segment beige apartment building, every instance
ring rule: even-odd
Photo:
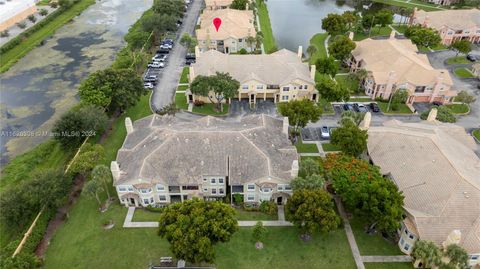
[[[254,23],[254,15],[252,10],[239,10],[226,8],[228,9],[219,9],[210,11],[206,10],[200,15],[200,29],[196,29],[196,37],[198,41],[198,45],[201,52],[203,52],[211,49],[226,53],[235,53],[243,49],[247,50],[249,52],[255,49],[256,45],[256,42],[251,43],[247,42],[247,38],[251,37],[255,38],[256,34]],[[213,24],[213,19],[218,17],[223,21],[218,31],[217,32]]]
[[[288,118],[278,119],[263,114],[244,117],[239,123],[208,116],[197,120],[184,120],[171,116],[152,115],[136,121],[133,125],[129,117],[125,120],[127,135],[122,148],[118,151],[116,161],[111,162],[111,169],[119,200],[124,206],[161,206],[169,203],[182,201],[196,197],[207,200],[217,200],[226,198],[227,194],[233,195],[237,193],[242,195],[246,203],[258,204],[262,201],[273,201],[283,205],[292,194],[290,183],[298,174],[298,155],[296,149],[288,139]]]
[[[411,254],[417,240],[427,240],[432,241],[442,248],[450,244],[457,244],[464,248],[469,255],[469,268],[477,268],[480,264],[480,159],[475,153],[477,146],[472,136],[466,133],[462,127],[452,124],[446,124],[435,121],[425,121],[421,123],[405,123],[395,120],[385,122],[381,127],[370,127],[368,131],[368,154],[372,162],[380,167],[382,173],[393,180],[405,197],[404,202],[405,218],[399,231],[400,238],[398,245],[402,252]]]
[[[13,0],[9,1],[3,1],[3,4],[0,4],[0,31],[3,31],[15,25],[15,24],[24,20],[30,15],[34,14],[37,10],[36,5],[34,0]]]
[[[237,96],[238,100],[248,100],[250,104],[256,104],[257,100],[272,100],[274,103],[307,98],[308,100],[318,101],[318,92],[315,88],[315,65],[311,66],[310,71],[308,64],[301,62],[302,49],[300,46],[297,54],[288,50],[283,49],[271,54],[247,55],[238,55],[224,54],[214,50],[210,50],[206,52],[198,54],[196,62],[190,66],[189,80],[190,84],[197,76],[202,75],[207,76],[214,75],[218,72],[229,73],[232,77],[240,82],[240,86]],[[195,100],[200,100],[206,102],[210,102],[209,97],[196,96],[187,91],[187,102],[192,102]],[[232,100],[226,100],[228,103]]]
[[[456,95],[456,91],[452,89],[453,82],[447,69],[436,69],[432,67],[426,55],[418,53],[417,48],[409,39],[396,39],[393,31],[389,39],[367,39],[357,42],[356,47],[352,52],[352,56],[348,61],[351,71],[359,69],[364,69],[368,71],[368,76],[362,83],[366,94],[373,99],[380,98],[387,100],[390,98],[391,94],[400,89],[406,89],[409,94],[406,104],[411,104],[417,102],[430,102],[450,103]]]
[[[480,9],[454,10],[434,11],[428,12],[415,8],[414,12],[410,20],[410,25],[420,25],[432,28],[438,31],[442,39],[442,44],[449,45],[458,40],[467,40],[473,43],[480,43]]]
[[[229,7],[232,4],[233,0],[205,0],[205,10],[212,10],[225,9]]]

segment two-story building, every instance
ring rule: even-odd
[[[393,30],[390,38],[384,39],[366,39],[355,43],[356,47],[352,52],[352,57],[348,60],[348,64],[353,72],[359,69],[364,69],[368,72],[368,76],[362,82],[365,93],[373,99],[379,98],[388,100],[393,93],[398,90],[403,89],[407,90],[409,95],[406,103],[411,104],[417,102],[434,102],[447,103],[451,102],[456,95],[456,91],[452,89],[453,81],[447,69],[436,69],[431,66],[426,54],[419,54],[416,46],[408,39],[396,39]]]
[[[246,203],[255,203],[272,200],[280,204],[284,204],[292,192],[290,181],[298,175],[298,156],[295,148],[288,139],[288,118],[281,120],[265,115],[254,115],[245,117],[239,122],[232,122],[208,116],[194,121],[183,120],[170,116],[152,115],[132,123],[128,117],[126,121],[127,136],[122,147],[118,152],[116,160],[111,163],[111,169],[119,200],[124,206],[159,206],[196,197],[207,200],[218,200],[238,193],[242,195]]]
[[[37,8],[34,0],[24,0],[20,1],[16,0],[17,1],[1,1],[0,6],[0,31],[4,31],[25,19],[29,16],[37,12]]]
[[[200,28],[196,30],[196,37],[198,41],[198,46],[201,52],[203,52],[211,49],[226,53],[235,53],[243,49],[249,52],[255,49],[256,45],[255,39],[256,35],[256,32],[254,24],[254,15],[252,10],[239,10],[226,8],[228,9],[204,10],[200,17],[199,24]],[[214,18],[220,18],[222,23],[218,30],[218,32],[213,23]]]
[[[225,9],[227,8],[232,4],[233,0],[205,0],[205,10],[210,10]]]
[[[464,248],[469,255],[469,264],[472,268],[476,265],[480,266],[480,159],[475,153],[477,146],[472,136],[466,133],[462,127],[451,124],[440,123],[434,120],[420,123],[403,123],[396,120],[391,120],[378,127],[369,127],[368,132],[368,154],[372,162],[380,167],[382,173],[392,179],[404,196],[404,204],[405,216],[399,234],[400,238],[398,245],[402,252],[412,254],[416,240],[431,240],[443,249],[450,244],[457,244]]]
[[[467,40],[473,43],[480,43],[480,9],[464,9],[452,10],[434,11],[428,12],[415,8],[413,13],[409,21],[410,25],[420,25],[437,30],[440,35],[442,40],[441,43],[445,45],[449,45],[458,40]]]
[[[199,75],[207,76],[214,75],[218,72],[228,73],[235,79],[240,82],[237,96],[238,100],[248,100],[250,104],[256,104],[257,100],[270,100],[274,102],[287,102],[291,100],[303,99],[306,98],[314,101],[318,101],[318,92],[315,88],[315,65],[312,65],[310,71],[308,64],[302,62],[302,49],[300,46],[297,54],[288,50],[283,49],[271,54],[249,55],[234,55],[224,54],[214,50],[210,50],[206,52],[198,54],[196,63],[190,66],[189,79],[190,83]],[[195,100],[200,100],[208,103],[211,100],[207,97],[197,96],[187,91],[187,102],[191,102]],[[225,100],[229,102],[232,100]]]

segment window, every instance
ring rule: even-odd
[[[289,87],[283,87],[283,91],[286,92],[290,91],[289,90]]]
[[[287,191],[291,191],[292,189],[290,185],[285,185],[285,190]]]
[[[209,179],[205,178],[203,180],[204,182],[208,182],[206,181]]]
[[[409,251],[410,246],[407,242],[404,247],[404,250]]]
[[[161,185],[162,184],[157,184],[156,187],[157,191],[164,191],[165,190],[165,186]]]
[[[197,190],[199,189],[198,186],[194,185],[190,185],[188,186],[182,186],[182,190]]]
[[[302,89],[304,87],[301,85],[300,84],[299,89]]]
[[[283,97],[282,95],[282,100],[287,101],[288,101],[289,97],[289,96],[284,95]]]
[[[218,181],[219,184],[223,184],[224,183],[224,179],[223,178],[219,178]]]
[[[118,189],[119,192],[126,192],[127,190],[128,189],[124,186],[119,186]]]
[[[128,191],[134,191],[134,190],[133,186],[128,186],[127,189],[128,187]]]
[[[216,184],[216,182],[215,178],[212,178],[211,180],[211,184]]]
[[[208,188],[204,188],[203,191],[204,192],[208,192]]]
[[[153,197],[152,196],[150,199],[150,203],[152,203],[153,205],[154,201]]]
[[[272,188],[266,187],[265,188],[261,188],[261,191],[264,193],[268,193],[272,192]]]
[[[249,86],[247,85],[242,85],[242,89],[244,90],[248,90],[249,88]]]
[[[219,188],[219,194],[224,194],[224,189],[223,188]]]
[[[256,89],[258,90],[262,90],[263,89],[263,85],[256,85]]]
[[[214,188],[212,188],[211,191],[212,194],[216,194],[217,192],[218,191]]]
[[[247,186],[247,190],[250,191],[254,191],[255,189],[255,185],[253,184],[248,184]]]
[[[403,246],[405,242],[403,238],[401,238],[400,242],[400,246],[401,244]]]
[[[247,201],[254,201],[255,199],[255,195],[249,194],[251,195],[247,195]]]
[[[238,42],[242,42],[242,39],[238,39]]]
[[[480,256],[478,255],[472,255],[470,259],[473,260],[477,260]]]
[[[419,93],[423,93],[424,92],[426,87],[424,86],[416,86],[415,91],[415,92]]]
[[[283,191],[284,189],[284,185],[278,185],[277,188],[278,191]]]
[[[308,89],[308,85],[304,85],[304,89]]]
[[[150,189],[140,189],[140,192],[143,193],[149,193],[153,190],[149,188]]]
[[[148,205],[149,204],[149,200],[147,199],[143,199],[144,204]]]
[[[413,234],[409,234],[409,238],[412,239],[414,239],[414,235]]]
[[[159,196],[159,201],[163,202],[166,201],[166,196],[164,195],[159,195],[158,198]]]
[[[406,227],[404,231],[407,236],[408,234],[408,229],[407,231]]]

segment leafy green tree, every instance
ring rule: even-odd
[[[347,26],[347,22],[344,16],[340,15],[341,14],[330,13],[326,17],[322,19],[322,27],[325,31],[331,35],[334,35],[341,34],[345,33]]]
[[[286,218],[291,221],[294,225],[300,229],[303,238],[307,238],[315,232],[318,231],[326,233],[335,229],[340,225],[340,219],[336,214],[334,208],[334,204],[329,194],[323,190],[313,190],[302,189],[294,191],[292,196],[288,199],[285,208]]]
[[[414,44],[421,46],[428,47],[437,45],[441,42],[441,38],[437,31],[431,28],[428,28],[420,26],[411,26],[406,29],[404,33],[406,37],[410,38]]]
[[[348,100],[350,96],[350,92],[348,88],[342,85],[327,77],[323,77],[316,83],[316,88],[322,98],[329,102],[342,101],[346,101]]]
[[[52,129],[55,139],[61,143],[64,148],[75,148],[81,144],[87,136],[94,136],[98,133],[101,133],[105,129],[108,118],[102,108],[100,108],[94,105],[83,105],[85,106],[76,107],[61,116],[59,120],[56,121]]]
[[[93,169],[91,173],[91,175],[92,179],[97,181],[103,183],[106,192],[109,200],[111,199],[111,197],[109,191],[109,186],[112,180],[112,175],[110,170],[107,166],[103,165],[96,165]]]
[[[458,40],[454,42],[450,47],[456,51],[456,55],[457,57],[459,53],[466,54],[467,54],[472,50],[470,41],[466,40]]]
[[[183,16],[185,9],[185,2],[182,0],[154,0],[153,7],[152,5],[152,10],[157,14],[168,14],[172,16],[176,19],[183,17]]]
[[[253,239],[257,242],[262,242],[266,236],[267,230],[263,225],[264,224],[260,221],[257,221],[257,222],[254,227],[252,233]]]
[[[31,15],[30,15],[27,17],[30,22],[35,23],[37,19],[36,18],[33,14]]]
[[[454,123],[456,122],[456,118],[454,114],[451,110],[451,109],[446,106],[441,106],[437,107],[434,108],[437,108],[437,115],[436,120],[437,120],[441,122]],[[420,117],[422,120],[426,120],[427,119],[431,109],[430,110],[423,112],[420,116]]]
[[[299,132],[299,128],[304,128],[309,122],[314,122],[318,121],[320,117],[322,112],[320,108],[312,101],[307,99],[303,99],[301,100],[293,100],[289,102],[283,102],[278,104],[278,110],[281,115],[289,118],[289,124],[294,127],[293,131],[296,136]]]
[[[112,112],[118,110],[123,111],[128,108],[135,105],[140,99],[140,97],[148,92],[144,87],[141,78],[136,74],[134,70],[128,69],[114,69],[111,68],[95,72],[82,82],[79,88],[79,93],[81,101],[88,104],[92,104],[103,107]]]
[[[100,206],[102,206],[102,203],[99,197],[99,192],[103,191],[103,189],[100,182],[96,180],[92,179],[88,181],[87,181],[83,187],[82,192],[82,194],[90,197],[94,197]]]
[[[130,31],[125,35],[125,39],[128,43],[128,45],[132,47],[134,49],[141,49],[144,45],[148,45],[151,43],[147,42],[150,35],[150,34],[151,33],[140,30],[135,30],[137,31]],[[130,67],[131,66],[127,66],[126,68]]]
[[[247,0],[233,0],[230,6],[231,9],[244,10],[246,10],[246,5],[250,2]]]
[[[256,36],[255,37],[255,44],[257,49],[260,49],[264,39],[263,33],[261,32],[257,32]]]
[[[369,32],[371,31],[371,27],[375,26],[375,18],[373,14],[369,13],[364,15],[363,15],[361,20],[361,24],[364,29],[370,29],[368,30]]]
[[[4,255],[7,257],[2,257],[2,259],[0,259],[0,268],[31,269],[37,268],[41,268],[42,263],[41,262],[39,258],[33,253],[29,253],[26,251],[22,251],[15,256],[16,257],[11,257],[11,255]]]
[[[463,90],[459,92],[455,98],[455,101],[460,102],[465,104],[469,104],[475,102],[476,98],[472,95],[470,95],[467,91]]]
[[[368,135],[366,130],[362,130],[353,122],[349,120],[340,122],[342,125],[332,131],[331,142],[333,144],[339,146],[344,153],[354,156],[358,156],[362,153],[367,149],[367,139]]]
[[[449,259],[449,263],[448,264],[450,265],[454,268],[459,268],[461,269],[468,268],[468,263],[469,257],[467,252],[463,248],[456,244],[452,244],[448,245],[445,251],[444,256],[448,258]]]
[[[392,96],[391,99],[391,106],[392,110],[396,111],[400,110],[399,109],[400,104],[402,104],[406,103],[407,100],[409,95],[408,90],[404,89],[400,89],[396,91],[395,91]],[[389,107],[387,107],[387,111],[389,111]]]
[[[359,17],[355,11],[345,11],[342,15],[346,23],[346,26],[347,30],[352,30],[353,28],[357,23],[359,19]]]
[[[142,30],[149,33],[153,32],[156,41],[163,33],[169,31],[176,31],[177,27],[176,23],[179,18],[171,14],[166,13],[162,14],[154,13],[145,16],[141,21]]]
[[[235,218],[235,212],[230,206],[220,202],[211,202],[203,201],[195,198],[181,203],[172,204],[163,210],[160,217],[159,224],[158,235],[166,239],[171,244],[170,248],[175,257],[196,264],[203,262],[213,263],[215,258],[214,245],[220,242],[228,242],[237,230],[237,221]]]
[[[44,9],[40,9],[39,14],[42,16],[46,16],[48,14],[48,10]]]
[[[354,124],[358,126],[362,121],[364,119],[365,113],[361,112],[357,112],[350,110],[342,112],[341,117],[340,123],[345,120],[347,119],[352,121]]]
[[[346,36],[341,35],[334,38],[333,42],[329,45],[328,50],[331,56],[341,61],[346,60],[349,56],[350,58],[351,51],[355,49],[356,45],[353,41]]]
[[[321,175],[315,174],[304,177],[298,177],[291,181],[291,185],[294,191],[295,190],[306,189],[310,190],[317,189],[323,189],[324,187],[325,181],[324,179]]]
[[[318,51],[316,46],[314,45],[309,45],[306,51],[309,56],[310,57],[311,57]]]
[[[328,74],[332,76],[333,77],[337,74],[338,70],[338,67],[333,57],[322,57],[317,60],[315,64],[318,71],[323,74]]]
[[[313,175],[317,175],[322,174],[322,170],[319,162],[315,160],[310,158],[302,159],[300,163],[299,176],[302,177],[307,177]]]
[[[194,94],[205,97],[209,98],[210,102],[215,103],[218,111],[223,111],[223,107],[222,102],[226,99],[233,98],[237,92],[240,85],[238,81],[234,79],[227,73],[223,73],[217,72],[216,75],[210,76],[197,76],[193,81],[190,86],[190,91]]]
[[[85,176],[92,171],[97,164],[103,162],[105,159],[105,152],[103,147],[99,144],[91,144],[87,143],[82,147],[81,151],[72,164],[69,171],[75,174],[80,174]]]
[[[439,263],[442,254],[440,250],[434,242],[422,240],[418,240],[415,244],[412,254],[415,258],[416,259],[421,261],[423,265],[424,268],[432,268],[430,267]]]
[[[255,50],[253,49],[253,45],[256,44],[256,38],[252,36],[248,36],[246,39],[246,42],[249,47],[250,47],[251,51]]]
[[[184,33],[181,38],[180,41],[181,44],[186,47],[191,51],[194,50],[195,46],[198,44],[197,39],[191,36],[187,33]]]
[[[393,13],[391,10],[385,9],[383,9],[375,13],[375,24],[380,24],[382,28],[388,25],[393,23]]]

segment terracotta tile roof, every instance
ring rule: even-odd
[[[240,39],[246,38],[249,36],[256,37],[256,31],[253,23],[254,19],[253,11],[249,10],[223,9],[219,9],[217,10],[205,10],[200,17],[200,29],[196,29],[196,36],[198,40],[225,40],[229,38]],[[217,33],[213,23],[213,19],[217,17],[223,21]]]
[[[428,12],[421,10],[417,10],[414,16],[416,24],[426,24],[426,26],[439,30],[444,26],[454,30],[461,30],[468,29],[476,27],[479,28],[480,26],[480,9],[470,9],[466,10],[456,10],[434,11]]]
[[[205,3],[206,7],[218,6],[219,7],[230,6],[233,1],[234,0],[205,0]]]

